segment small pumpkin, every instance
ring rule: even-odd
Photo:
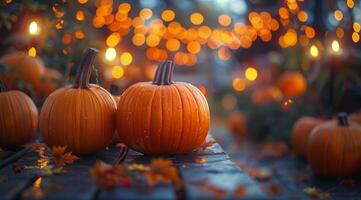
[[[189,152],[200,146],[205,139],[210,125],[210,116],[208,104],[203,94],[194,86],[188,83],[182,82],[173,82],[172,80],[174,65],[171,60],[159,64],[153,82],[142,82],[135,84],[130,87],[121,95],[117,112],[117,130],[121,141],[137,151],[147,154],[176,154]]]
[[[324,123],[314,128],[309,137],[307,144],[307,158],[312,168],[316,174],[323,176],[341,177],[355,175],[361,168],[361,127],[356,123],[348,121],[346,113],[338,113],[337,120],[332,120]]]
[[[0,62],[4,63],[10,68],[6,70],[6,73],[0,73],[0,78],[6,85],[10,89],[18,89],[30,94],[29,88],[19,88],[18,82],[21,81],[32,86],[32,87],[38,96],[41,85],[41,78],[45,72],[45,68],[43,62],[37,57],[32,57],[23,52],[15,52],[6,55],[0,58]]]
[[[313,128],[321,124],[322,120],[312,117],[301,117],[294,123],[291,136],[291,141],[295,154],[301,157],[306,156],[306,146],[308,138]]]
[[[5,149],[9,149],[17,147],[24,144],[30,140],[35,134],[37,126],[38,120],[38,112],[36,107],[32,100],[24,93],[20,91],[14,90],[7,91],[5,86],[0,80],[0,147]]]
[[[236,137],[243,136],[247,133],[248,130],[247,125],[247,120],[246,115],[241,112],[237,111],[239,112],[233,112],[229,117],[228,122],[228,126],[231,133]]]
[[[279,79],[280,88],[286,97],[287,96],[292,97],[302,95],[306,90],[307,86],[307,82],[303,75],[300,72],[296,71],[287,71],[281,75],[280,80]]]
[[[44,74],[41,78],[41,84],[38,93],[40,98],[45,98],[54,91],[58,88],[57,85],[60,80],[61,80],[62,76],[59,71],[52,69],[47,69]]]
[[[112,140],[115,129],[115,120],[116,104],[111,94],[101,87],[97,85],[89,83],[93,63],[98,50],[89,47],[85,52],[81,63],[77,73],[75,82],[73,86],[58,89],[49,95],[45,101],[40,116],[40,121],[39,125],[41,134],[44,138],[46,144],[50,146],[67,146],[70,150],[76,154],[91,154],[104,149]]]

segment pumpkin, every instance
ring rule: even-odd
[[[324,123],[314,128],[309,137],[307,144],[307,158],[312,168],[316,174],[323,176],[341,177],[355,175],[361,168],[361,127],[356,123],[352,122],[348,122],[347,115],[346,113],[339,113],[336,120],[332,120]]]
[[[23,52],[13,52],[15,53],[8,54],[2,57],[0,61],[5,64],[10,68],[6,70],[6,73],[0,73],[0,78],[6,85],[10,89],[18,89],[30,94],[29,88],[19,88],[19,81],[23,81],[26,85],[27,84],[31,85],[33,90],[34,90],[38,96],[41,85],[41,77],[44,75],[45,69],[43,62],[39,58],[35,58],[30,56]]]
[[[194,86],[188,83],[182,82],[173,82],[172,80],[174,65],[171,60],[159,64],[153,82],[143,82],[137,83],[131,86],[121,95],[117,112],[117,130],[121,141],[135,150],[147,154],[177,154],[189,152],[200,146],[205,139],[210,125],[210,116],[208,104],[203,94]]]
[[[37,126],[38,120],[38,112],[36,107],[32,100],[24,93],[20,91],[15,90],[7,91],[5,86],[0,80],[0,147],[5,149],[9,149],[17,147],[24,144],[30,140],[35,134]]]
[[[81,63],[77,73],[74,85],[56,90],[47,97],[42,108],[39,121],[40,132],[44,139],[45,143],[51,146],[67,146],[73,152],[78,155],[85,154],[91,154],[104,149],[112,140],[115,129],[115,120],[116,104],[110,93],[103,88],[97,85],[89,83],[93,63],[98,50],[89,47],[85,52]]]
[[[39,94],[39,97],[44,98],[45,98],[54,91],[58,88],[57,85],[57,83],[59,83],[62,77],[62,75],[56,70],[51,69],[47,69],[44,74],[41,78],[41,83],[38,94]]]
[[[307,82],[303,75],[300,72],[296,71],[287,71],[281,75],[279,82],[280,88],[286,97],[287,96],[292,97],[302,95],[306,90],[307,86]]]
[[[357,123],[361,125],[361,112],[356,112],[358,113],[354,113],[349,116],[349,120]]]
[[[234,112],[229,116],[228,123],[228,127],[231,133],[236,137],[245,135],[248,129],[247,126],[247,119],[245,115],[241,112]]]
[[[322,120],[312,117],[302,117],[299,119],[294,123],[291,135],[291,141],[295,154],[301,157],[306,156],[306,146],[308,138],[313,128],[321,124]]]

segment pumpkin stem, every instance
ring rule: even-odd
[[[76,76],[76,79],[73,87],[76,88],[89,88],[89,82],[91,74],[93,64],[96,56],[98,52],[98,50],[94,48],[90,48],[86,49],[83,55],[83,57],[79,67],[78,68]]]
[[[174,64],[172,61],[168,60],[168,61],[160,63],[157,68],[153,82],[153,84],[160,85],[168,85],[173,84],[172,78],[173,79]]]
[[[348,120],[347,117],[347,113],[345,112],[340,112],[342,113],[338,113],[337,116],[339,126],[349,126]]]
[[[4,83],[0,80],[0,92],[6,92],[7,90],[7,89]]]

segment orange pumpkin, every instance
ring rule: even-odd
[[[50,146],[59,145],[66,146],[72,151],[77,154],[91,154],[104,149],[111,142],[115,129],[115,120],[116,104],[110,93],[100,86],[89,83],[92,67],[97,51],[98,50],[90,48],[85,51],[84,56],[77,73],[75,83],[73,86],[58,89],[48,96],[41,111],[39,124],[41,133],[44,138],[46,144]]]
[[[231,114],[228,120],[228,125],[230,132],[236,136],[241,136],[245,135],[248,129],[247,126],[247,119],[245,115],[241,112],[235,112]]]
[[[306,146],[309,134],[310,134],[314,127],[315,127],[322,123],[322,120],[312,117],[301,117],[301,118],[297,120],[293,126],[291,137],[291,144],[292,142],[293,149],[296,154],[296,155],[301,156],[301,157],[306,156]]]
[[[32,100],[25,94],[23,92],[15,90],[7,91],[4,84],[0,80],[0,147],[6,149],[17,147],[24,144],[30,140],[35,134],[37,126],[38,120],[38,112],[36,107]]]
[[[323,176],[330,176],[339,177],[355,175],[361,168],[361,127],[356,123],[352,122],[348,122],[346,113],[340,113],[337,117],[337,121],[334,120],[326,122],[314,128],[309,137],[307,144],[307,158],[312,168],[316,174]]]
[[[207,135],[210,124],[210,115],[207,102],[203,94],[195,87],[189,83],[181,82],[173,82],[172,80],[174,65],[170,60],[159,64],[153,82],[143,82],[135,84],[130,87],[121,95],[117,112],[117,130],[121,141],[122,141],[130,147],[140,152],[147,154],[176,154],[189,152],[201,145]]]
[[[44,74],[41,78],[41,84],[39,90],[39,95],[41,98],[45,98],[54,91],[58,88],[57,85],[60,80],[61,80],[62,76],[58,71],[51,69],[47,69]]]
[[[288,71],[281,75],[279,83],[280,84],[280,88],[286,97],[287,96],[292,97],[302,95],[306,90],[307,86],[307,82],[303,75],[300,72],[296,71]]]
[[[40,90],[41,84],[41,78],[45,72],[45,68],[43,62],[38,58],[31,57],[23,52],[17,52],[9,54],[2,57],[0,61],[6,64],[9,68],[7,73],[0,73],[0,79],[6,84],[9,89],[19,89],[29,94],[29,88],[18,88],[18,81],[24,81],[24,83],[31,85],[37,95],[39,95],[38,91]]]

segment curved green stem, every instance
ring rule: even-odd
[[[172,82],[173,77],[174,65],[172,61],[168,60],[168,61],[160,63],[157,68],[153,82],[153,84],[160,85],[168,85],[173,84],[173,80]]]
[[[84,52],[82,60],[79,67],[77,71],[75,82],[73,86],[75,88],[89,88],[89,82],[91,74],[93,63],[94,65],[95,58],[98,52],[98,50],[94,48],[89,48]]]

